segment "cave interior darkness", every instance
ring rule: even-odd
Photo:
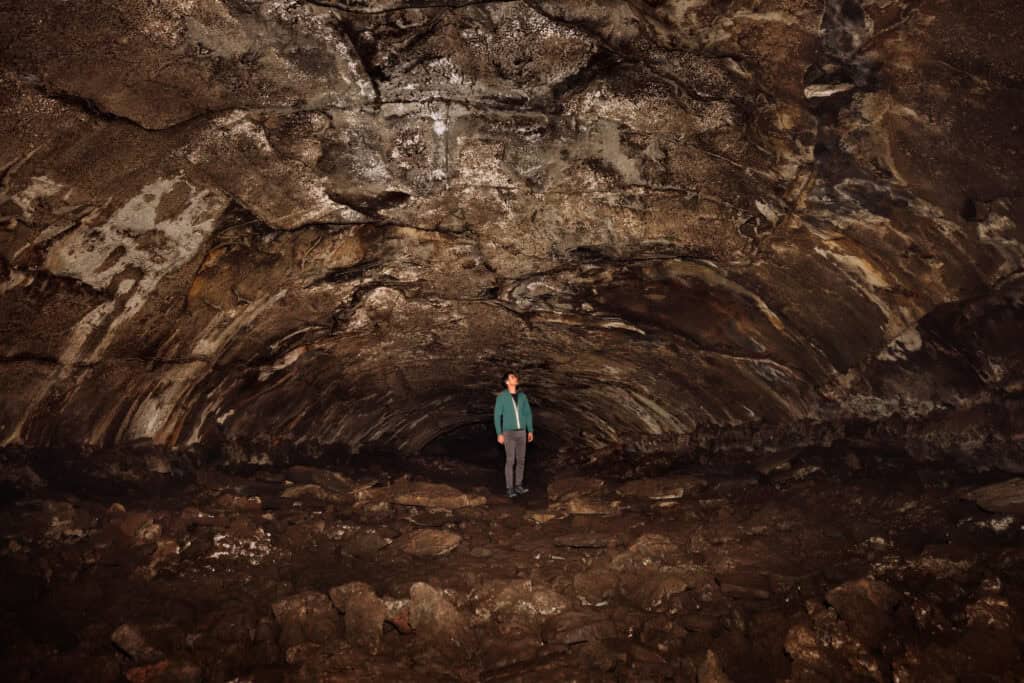
[[[0,678],[11,681],[193,682],[398,680],[463,681],[921,682],[1024,681],[1024,23],[1019,0],[154,0],[0,0],[0,574]],[[533,407],[536,440],[527,447],[526,492],[509,498],[491,417],[504,371],[516,371]]]

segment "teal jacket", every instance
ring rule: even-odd
[[[518,399],[518,423],[517,420],[516,405],[509,391],[505,389],[496,398],[494,412],[494,424],[496,433],[500,435],[504,431],[509,430],[524,429],[529,433],[533,433],[532,413],[527,396],[522,390],[517,391]]]

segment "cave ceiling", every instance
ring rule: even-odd
[[[328,0],[313,2],[236,0],[74,1],[0,2],[0,407],[0,443],[23,446],[150,444],[177,449],[234,443],[271,453],[275,447],[418,450],[445,434],[487,423],[502,371],[515,367],[536,406],[539,436],[555,435],[564,450],[595,450],[619,444],[649,453],[711,443],[716,433],[793,439],[821,433],[820,425],[938,420],[945,427],[913,438],[1020,454],[1021,433],[992,437],[1021,410],[1024,267],[1024,30],[1017,2],[934,0],[631,0],[627,2]],[[986,438],[962,435],[987,424]]]

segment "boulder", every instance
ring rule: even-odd
[[[832,606],[847,625],[852,635],[869,647],[876,646],[890,629],[892,625],[891,611],[898,601],[899,594],[883,582],[867,578],[863,578],[847,582],[830,590],[826,596],[827,603]]]
[[[281,497],[287,499],[310,499],[325,503],[342,503],[352,500],[344,495],[330,491],[317,484],[301,484],[287,487],[281,494]]]
[[[475,649],[471,631],[468,627],[468,620],[445,596],[443,592],[426,583],[416,582],[410,588],[410,598],[409,609],[410,623],[417,636],[424,639],[445,655],[456,658],[469,658]]]
[[[582,605],[602,605],[617,593],[620,575],[616,572],[604,569],[590,569],[576,575],[573,580],[573,588]]]
[[[991,512],[1024,515],[1024,478],[1019,477],[974,489],[963,495],[964,499],[973,501],[984,510]]]
[[[808,606],[810,623],[800,622],[790,628],[784,640],[784,649],[792,660],[791,680],[829,680],[884,681],[881,664],[863,643],[849,634],[843,622],[839,620],[835,612],[809,602]]]
[[[127,512],[112,515],[109,523],[110,527],[126,538],[137,544],[152,541],[159,537],[162,531],[160,525],[155,523],[152,515],[144,512]]]
[[[593,532],[587,533],[576,533],[557,536],[553,540],[554,545],[559,547],[580,548],[607,548],[616,545],[617,540],[613,535]]]
[[[629,602],[644,610],[653,610],[661,607],[666,600],[676,594],[686,591],[689,586],[688,577],[681,572],[670,570],[642,569],[622,577],[619,584],[622,595]]]
[[[382,622],[391,623],[400,633],[407,634],[412,632],[409,615],[409,600],[392,598],[388,596],[383,596],[379,598],[383,613]],[[329,593],[332,602],[339,611],[346,616],[346,627],[348,623],[348,614],[350,602],[354,600],[357,596],[370,595],[376,598],[377,594],[369,584],[357,581],[332,588]],[[360,600],[361,604],[355,608],[362,611],[364,615],[360,620],[365,624],[374,621],[364,616],[371,608],[376,611],[376,603],[372,600]]]
[[[401,505],[435,508],[454,509],[479,506],[486,504],[486,498],[481,495],[473,495],[465,493],[448,485],[422,482],[401,482],[391,487],[390,498],[393,503]]]
[[[537,525],[541,525],[554,520],[560,518],[560,515],[553,512],[545,511],[531,511],[524,512],[523,519]]]
[[[161,651],[150,645],[136,625],[126,623],[118,627],[111,635],[111,642],[128,655],[134,662],[142,664],[152,664],[163,659],[164,655]]]
[[[355,519],[365,524],[380,524],[388,522],[393,518],[395,510],[393,505],[387,500],[357,500],[353,507],[353,514]]]
[[[642,557],[652,558],[660,560],[663,560],[678,553],[679,547],[670,539],[664,535],[653,533],[648,533],[642,535],[628,547],[628,551]]]
[[[619,514],[621,505],[619,501],[609,501],[597,498],[587,498],[573,497],[562,501],[552,506],[552,509],[572,515],[584,515],[611,516]]]
[[[346,531],[342,536],[339,543],[341,551],[346,554],[362,558],[372,557],[384,548],[391,544],[392,540],[371,529],[352,529]]]
[[[634,497],[655,500],[672,500],[679,499],[696,492],[707,486],[707,482],[701,478],[686,476],[668,477],[633,480],[619,487],[617,492],[624,497]]]
[[[443,527],[453,523],[455,516],[452,510],[444,508],[429,508],[415,507],[413,508],[407,508],[410,512],[402,517],[403,520],[410,522],[419,527]]]
[[[375,593],[372,587],[367,583],[359,581],[355,581],[331,588],[328,593],[330,599],[332,603],[339,612],[343,614],[346,612],[349,599],[357,594],[366,593]]]
[[[240,496],[228,493],[224,493],[217,497],[215,501],[216,505],[222,508],[231,509],[242,511],[257,511],[262,509],[262,499],[258,496]]]
[[[281,629],[280,640],[282,648],[287,649],[302,643],[309,642],[324,644],[339,637],[340,620],[337,612],[328,595],[314,591],[307,591],[283,599],[273,604],[272,611]]]
[[[559,614],[549,619],[544,628],[544,640],[550,644],[572,645],[578,643],[596,641],[618,637],[619,630],[611,619],[605,615],[589,612],[570,611]]]
[[[139,570],[140,574],[149,579],[154,577],[159,566],[171,560],[176,559],[180,552],[179,544],[174,539],[162,539],[156,542],[156,547],[147,565]]]
[[[561,612],[568,608],[569,601],[559,593],[543,585],[536,585],[531,579],[499,579],[487,582],[473,592],[471,597],[477,604],[475,613],[478,620],[487,620],[496,614],[512,614],[529,617],[547,617]]]
[[[462,537],[456,533],[439,529],[426,528],[414,531],[402,537],[398,542],[398,547],[405,553],[419,557],[434,557],[444,555],[450,552],[460,544]]]
[[[380,654],[381,646],[382,628],[387,616],[387,609],[384,602],[372,591],[360,591],[351,595],[347,601],[344,620],[346,640],[352,645],[374,655]]]
[[[315,484],[334,493],[343,494],[352,491],[355,486],[353,481],[337,472],[309,466],[296,465],[288,468],[286,472],[287,479],[297,484]]]
[[[558,479],[549,484],[547,488],[548,499],[554,502],[562,501],[571,498],[585,496],[597,493],[604,488],[605,483],[602,479],[579,477],[571,477]]]

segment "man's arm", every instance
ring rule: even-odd
[[[529,403],[528,397],[523,393],[523,398],[525,410],[525,417],[526,429],[528,433],[528,439],[532,442],[534,429],[533,422],[532,409]]]

